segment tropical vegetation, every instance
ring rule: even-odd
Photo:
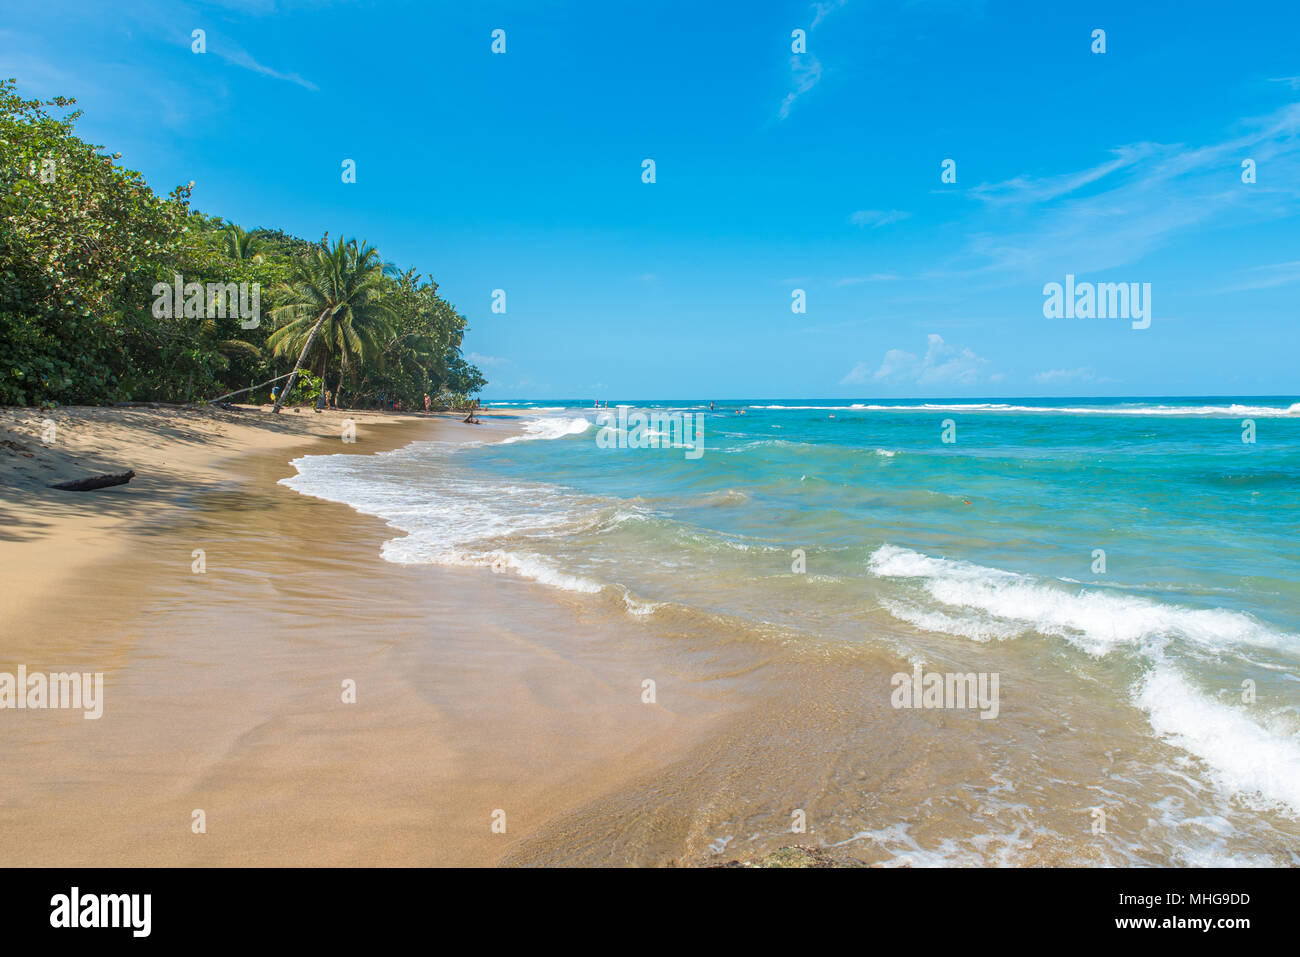
[[[442,404],[463,404],[487,383],[460,352],[467,321],[438,292],[437,282],[384,262],[373,245],[353,238],[306,240],[274,229],[245,227],[194,210],[190,203],[193,182],[159,197],[137,172],[118,166],[119,157],[76,137],[74,99],[24,100],[13,79],[0,81],[0,405],[101,404],[130,401],[195,402],[245,390],[237,401],[266,401],[273,386],[280,401],[311,401],[327,389],[338,406],[371,407],[401,401],[406,408],[421,407],[424,393]],[[254,319],[213,299],[212,287],[260,291],[259,312]]]

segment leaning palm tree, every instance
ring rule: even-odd
[[[377,250],[364,243],[340,240],[331,247],[326,237],[295,265],[293,281],[276,289],[282,304],[271,310],[272,319],[284,322],[266,340],[276,356],[299,354],[285,387],[279,394],[272,412],[278,413],[297,380],[300,370],[309,360],[323,378],[331,352],[337,351],[345,367],[350,359],[355,364],[376,351],[379,343],[388,333],[395,315],[385,302],[385,279],[394,269],[380,261]]]

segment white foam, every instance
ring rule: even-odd
[[[816,448],[816,444],[776,438],[752,440],[723,451],[729,454],[742,453],[751,449],[768,447],[781,448]]]
[[[542,557],[534,554],[495,550],[483,552],[453,551],[434,553],[423,551],[416,553],[403,545],[411,540],[405,537],[385,543],[381,551],[385,558],[396,563],[411,564],[435,564],[471,567],[486,567],[497,573],[510,571],[524,578],[565,591],[581,593],[598,593],[604,586],[596,582],[561,571]]]
[[[630,593],[625,591],[623,597],[624,604],[628,612],[634,616],[639,617],[645,617],[653,614],[666,603],[661,602],[643,601],[633,598]]]
[[[871,573],[884,578],[918,579],[928,594],[942,604],[964,612],[976,612],[975,618],[934,620],[940,631],[967,637],[986,634],[998,637],[997,627],[1061,637],[1090,654],[1101,655],[1122,647],[1142,649],[1178,638],[1215,652],[1231,647],[1300,648],[1300,637],[1274,631],[1248,615],[1224,609],[1193,609],[1111,591],[1067,587],[1061,580],[1044,581],[1015,573],[961,561],[931,557],[912,550],[886,544],[875,551],[868,561]]]
[[[582,417],[543,417],[523,423],[524,434],[508,437],[500,444],[508,444],[521,441],[544,440],[553,440],[584,433],[590,428],[592,422]]]
[[[954,635],[981,642],[1012,639],[1028,630],[1025,626],[1000,621],[984,616],[953,616],[940,611],[927,610],[906,602],[887,600],[880,601],[881,606],[896,618],[925,631]]]
[[[1293,816],[1300,813],[1300,727],[1267,727],[1255,722],[1242,708],[1229,706],[1197,690],[1173,665],[1160,661],[1147,674],[1134,693],[1134,702],[1148,714],[1152,728],[1177,746],[1204,761],[1217,785],[1254,807],[1282,810]],[[1281,726],[1280,716],[1272,715],[1272,720]]]
[[[960,841],[945,837],[932,847],[923,847],[912,833],[907,823],[895,823],[873,830],[859,831],[848,839],[826,845],[832,848],[839,848],[867,840],[891,856],[880,864],[885,867],[934,868],[961,866],[968,867],[1015,866],[1033,847],[1033,840],[1025,834],[1026,827],[1020,824],[1008,833],[986,833]]]

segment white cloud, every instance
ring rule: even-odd
[[[1070,194],[1111,174],[1128,168],[1149,156],[1158,149],[1157,144],[1141,143],[1117,148],[1110,150],[1115,158],[1088,169],[1051,177],[1035,178],[1018,176],[1004,182],[978,185],[971,190],[971,195],[989,202],[1000,203],[1030,203],[1046,201]]]
[[[791,71],[794,89],[784,98],[778,111],[779,118],[783,120],[787,118],[795,101],[801,96],[813,88],[821,80],[823,69],[817,58],[809,54],[790,56]]]
[[[1034,381],[1041,383],[1048,383],[1062,381],[1088,381],[1095,378],[1095,372],[1092,368],[1083,367],[1075,369],[1057,369],[1040,372],[1033,376]]]
[[[859,362],[840,380],[840,384],[859,384],[867,381],[870,372],[870,368],[866,362]]]
[[[1246,271],[1253,276],[1222,291],[1233,292],[1270,288],[1300,281],[1300,260],[1256,267]]]
[[[813,4],[814,16],[809,29],[815,29],[830,13],[846,4],[847,0],[829,0],[829,2],[816,2]]]
[[[901,376],[915,369],[918,358],[913,354],[897,349],[887,351],[881,364],[874,374],[874,378],[878,380],[884,380]]]
[[[953,384],[968,385],[977,382],[989,361],[978,356],[970,348],[949,346],[940,335],[933,333],[927,336],[927,349],[922,357],[899,349],[888,350],[878,368],[872,373],[869,363],[860,362],[841,380],[841,384],[864,383],[869,377],[877,381],[908,381],[923,385]]]
[[[1058,176],[1039,178],[1024,176],[971,189],[965,193],[986,203],[980,231],[970,233],[965,254],[931,276],[962,277],[1003,274],[1010,283],[1068,272],[1081,274],[1128,265],[1192,230],[1234,227],[1274,221],[1296,215],[1300,197],[1300,104],[1291,104],[1267,116],[1242,120],[1234,136],[1206,145],[1140,143],[1111,149],[1112,158],[1096,166]],[[1257,184],[1241,183],[1241,162],[1250,157],[1267,176]]]
[[[882,211],[878,210],[858,210],[851,214],[850,222],[857,226],[877,228],[907,219],[911,216],[910,212],[895,210]]]
[[[811,89],[820,81],[823,71],[820,61],[813,55],[806,53],[789,57],[794,89],[784,97],[778,111],[778,116],[782,121],[788,117],[796,100]],[[812,4],[813,16],[808,31],[816,29],[830,13],[846,4],[847,0],[820,0]]]
[[[845,277],[836,281],[835,285],[841,287],[871,282],[894,281],[901,279],[898,274],[890,273],[875,273],[866,276],[850,277]]]
[[[318,86],[295,73],[283,73],[266,66],[255,59],[246,50],[223,41],[210,41],[208,47],[209,51],[215,53],[224,60],[232,64],[259,74],[283,81],[294,83],[312,91],[318,91]]]

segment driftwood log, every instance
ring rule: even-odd
[[[52,483],[49,487],[54,489],[74,491],[88,491],[108,487],[126,484],[135,476],[135,472],[131,470],[123,473],[103,475],[56,483]]]

